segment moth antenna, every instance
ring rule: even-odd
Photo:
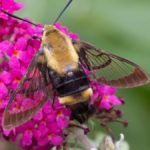
[[[0,11],[4,13],[4,14],[8,14],[7,15],[16,19],[21,20],[30,24],[33,24],[31,25],[42,27],[40,26],[39,25],[32,22],[19,17],[12,14],[2,9],[0,9]]]
[[[73,0],[69,0],[68,2],[63,9],[55,20],[54,23],[56,23],[65,11],[69,6]]]

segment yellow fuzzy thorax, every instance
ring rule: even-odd
[[[54,27],[55,26],[50,25],[46,25],[44,29],[44,33],[42,39],[42,45],[44,48],[44,54],[47,62],[47,66],[53,69],[58,73],[61,75],[65,74],[68,67],[69,66],[71,70],[76,70],[78,67],[78,63],[79,59],[77,54],[72,44],[72,42],[70,38],[66,35]]]

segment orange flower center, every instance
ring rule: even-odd
[[[62,111],[58,111],[57,113],[57,117],[59,117],[63,116],[63,115]]]
[[[19,112],[21,108],[21,106],[17,104],[16,104],[14,108],[15,113],[16,112]]]
[[[19,83],[20,80],[17,76],[14,80],[15,83]]]
[[[3,102],[1,98],[0,100],[0,105],[2,105],[2,101]]]
[[[48,135],[48,139],[51,139],[52,138],[52,134],[49,133]]]
[[[21,51],[15,50],[13,52],[13,56],[14,54],[17,58],[19,56],[20,52]]]
[[[109,97],[110,96],[106,95],[103,97],[105,101],[108,101]]]

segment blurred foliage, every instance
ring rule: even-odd
[[[62,24],[68,26],[71,31],[79,34],[82,40],[88,41],[94,44],[98,47],[109,50],[113,53],[124,57],[137,63],[150,73],[150,1],[146,0],[74,0],[71,6],[65,13],[60,20]],[[116,135],[119,135],[120,132],[125,134],[126,139],[129,143],[131,147],[131,150],[150,150],[150,86],[149,85],[145,86],[132,89],[125,89],[119,90],[118,94],[126,100],[126,104],[120,108],[124,110],[124,118],[128,119],[129,123],[128,128],[124,128],[117,124],[113,124],[112,126]],[[40,22],[44,24],[52,23],[66,2],[66,0],[22,0],[26,7],[16,15],[30,18],[35,22]]]

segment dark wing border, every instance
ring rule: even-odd
[[[149,83],[150,81],[149,75],[139,66],[136,64],[126,59],[113,54],[102,49],[97,48],[94,46],[86,42],[82,41],[74,41],[73,44],[79,56],[81,64],[86,68],[93,71],[94,77],[95,77],[97,81],[120,88],[130,88],[140,86]],[[119,75],[113,78],[113,74],[117,74]]]

